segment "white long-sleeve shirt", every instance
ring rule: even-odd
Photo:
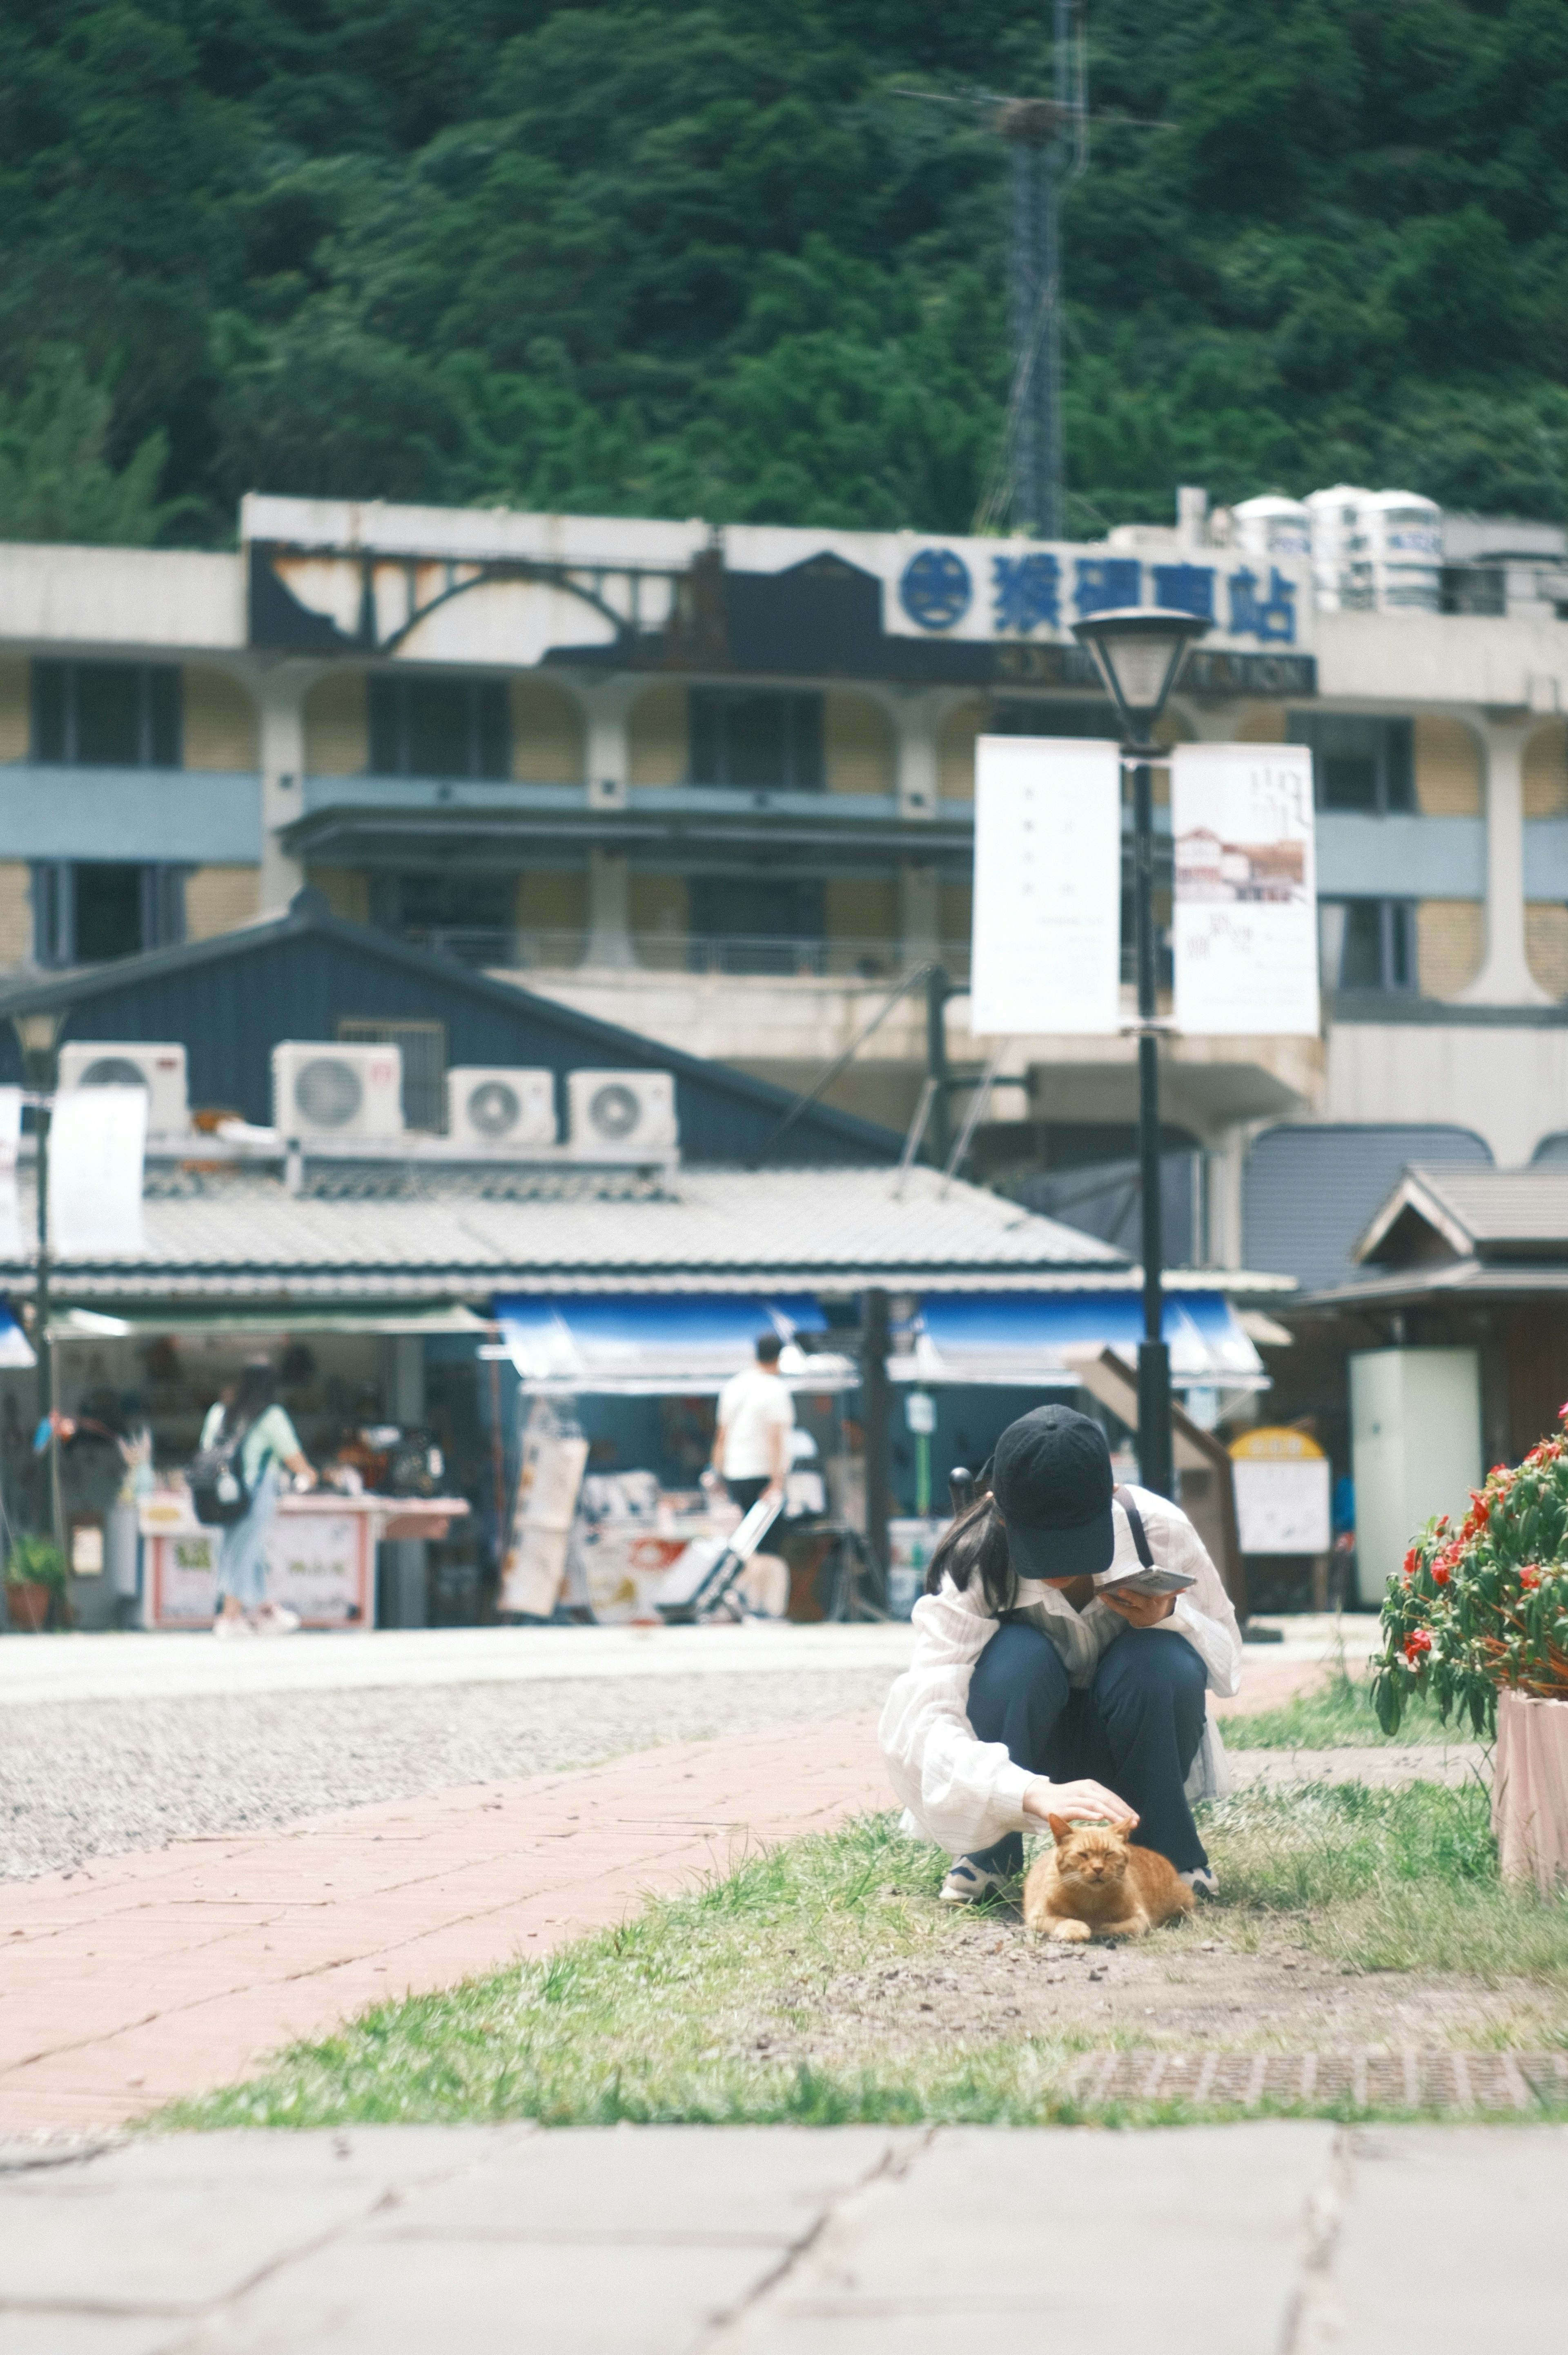
[[[977,1577],[960,1593],[949,1581],[915,1605],[916,1648],[910,1667],[892,1686],[878,1732],[893,1785],[912,1828],[955,1855],[984,1850],[1009,1832],[1034,1827],[1022,1802],[1034,1775],[1012,1762],[1002,1743],[980,1742],[969,1722],[967,1705],[972,1668],[999,1625]],[[1195,1580],[1156,1629],[1185,1640],[1203,1661],[1210,1692],[1230,1698],[1239,1688],[1243,1647],[1235,1614],[1217,1572],[1191,1522],[1172,1502],[1139,1487],[1130,1487],[1156,1564],[1185,1572]],[[1080,1615],[1057,1590],[1033,1579],[1019,1581],[1016,1609],[1038,1605],[1051,1624],[1046,1629],[1075,1686],[1087,1686],[1104,1651],[1122,1634],[1126,1623],[1097,1598]],[[1186,1785],[1189,1797],[1218,1796],[1227,1787],[1223,1744],[1211,1715]],[[1116,1549],[1108,1578],[1140,1567],[1128,1518],[1118,1504],[1112,1507]]]

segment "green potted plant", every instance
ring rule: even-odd
[[[1551,1889],[1568,1870],[1568,1440],[1562,1433],[1543,1441],[1516,1467],[1494,1466],[1457,1529],[1447,1515],[1429,1522],[1408,1550],[1400,1573],[1389,1581],[1382,1614],[1384,1647],[1374,1668],[1373,1703],[1385,1732],[1396,1731],[1407,1701],[1419,1690],[1432,1694],[1443,1721],[1467,1721],[1481,1736],[1497,1732],[1492,1814],[1504,1873]]]
[[[67,1586],[66,1561],[62,1550],[46,1537],[22,1535],[16,1538],[5,1567],[5,1601],[13,1625],[28,1632],[42,1632],[47,1625],[55,1596],[63,1602]]]

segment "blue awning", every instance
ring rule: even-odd
[[[859,1376],[852,1360],[838,1355],[807,1353],[797,1345],[797,1335],[825,1333],[828,1321],[815,1295],[502,1295],[493,1303],[507,1352],[529,1391],[565,1393],[656,1394],[715,1392],[734,1374],[754,1361],[756,1340],[771,1330],[784,1343],[779,1370],[794,1388],[829,1390],[852,1388]]]
[[[0,1300],[0,1369],[28,1369],[37,1366],[36,1355],[9,1302]]]
[[[1078,1382],[1073,1361],[1109,1348],[1132,1364],[1143,1330],[1142,1296],[1134,1291],[1071,1293],[926,1295],[910,1323],[897,1331],[888,1370],[895,1380],[1072,1388]],[[1182,1291],[1164,1300],[1163,1335],[1171,1352],[1172,1385],[1181,1388],[1259,1389],[1268,1385],[1262,1361],[1223,1293]]]

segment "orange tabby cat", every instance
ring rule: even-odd
[[[1129,1845],[1126,1835],[1103,1825],[1074,1825],[1054,1815],[1047,1819],[1056,1845],[1033,1866],[1023,1887],[1022,1908],[1025,1926],[1062,1942],[1084,1942],[1095,1935],[1138,1935],[1193,1909],[1194,1895],[1165,1857],[1150,1849]]]

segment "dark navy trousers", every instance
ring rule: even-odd
[[[974,1665],[967,1715],[979,1740],[1003,1742],[1013,1763],[1058,1783],[1091,1776],[1123,1798],[1140,1818],[1135,1840],[1164,1855],[1181,1871],[1208,1863],[1182,1787],[1203,1732],[1207,1670],[1186,1639],[1165,1630],[1124,1628],[1102,1657],[1090,1688],[1074,1692],[1058,1653],[1044,1635],[1027,1622],[1004,1620]],[[1014,1832],[970,1860],[1004,1875],[1022,1870],[1022,1836]]]

